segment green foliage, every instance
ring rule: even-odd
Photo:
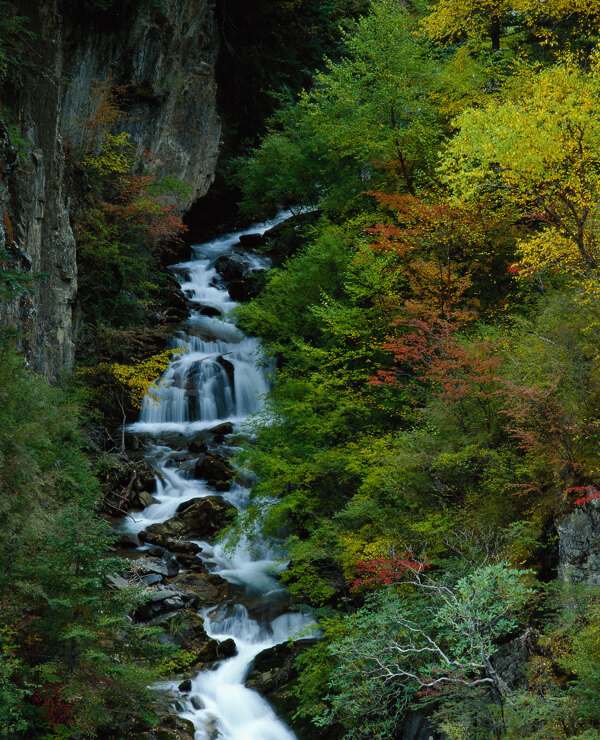
[[[24,53],[24,42],[28,39],[33,38],[33,33],[27,28],[28,20],[27,16],[18,13],[16,4],[7,0],[1,0],[0,5],[0,82],[4,81],[8,74],[15,71],[25,64]]]
[[[530,598],[534,571],[547,580],[554,567],[552,522],[569,511],[573,487],[597,486],[599,404],[597,286],[597,51],[598,3],[441,1],[428,7],[378,0],[342,33],[343,54],[332,56],[295,103],[287,100],[272,118],[260,147],[236,163],[248,213],[281,205],[318,207],[320,211],[286,255],[285,239],[274,245],[277,262],[258,297],[236,311],[242,329],[261,338],[267,354],[278,358],[267,406],[240,458],[258,477],[251,508],[237,526],[260,523],[265,533],[285,540],[291,562],[282,576],[292,593],[320,608],[324,641],[299,658],[298,716],[352,737],[400,737],[407,710],[418,706],[432,714],[435,725],[453,739],[594,737],[600,724],[593,698],[597,693],[595,606],[584,605],[565,627],[556,592],[534,618],[551,633],[530,661],[528,685],[511,692],[489,662],[501,639],[516,635],[519,608]],[[407,552],[426,552],[435,577],[384,591],[376,578],[360,583],[366,566],[392,562]],[[533,568],[523,581],[520,566]]]
[[[421,696],[433,695],[450,687],[458,695],[462,689],[484,692],[498,680],[489,660],[497,649],[495,642],[500,635],[510,633],[518,623],[518,615],[533,592],[523,580],[527,574],[500,564],[478,568],[452,586],[415,574],[407,579],[413,586],[412,591],[404,594],[391,590],[380,593],[354,614],[344,619],[338,634],[326,633],[327,649],[335,660],[328,682],[330,691],[327,701],[330,706],[315,717],[315,723],[322,726],[339,720],[348,730],[347,738],[391,737],[401,728],[404,710]],[[470,727],[470,737],[486,737]]]
[[[103,557],[111,541],[108,524],[96,514],[101,492],[82,449],[84,443],[77,428],[78,402],[59,387],[52,388],[25,370],[21,358],[4,348],[0,352],[1,401],[0,424],[0,554],[4,563],[0,580],[0,667],[0,703],[3,726],[0,733],[57,732],[61,737],[102,735],[102,728],[116,728],[126,734],[134,719],[131,707],[145,711],[149,704],[148,684],[156,674],[148,664],[162,653],[151,631],[147,634],[127,621],[126,614],[141,601],[138,593],[120,593],[107,587],[106,578],[122,567],[116,559]]]
[[[272,128],[257,151],[240,165],[246,207],[254,210],[259,203],[315,205],[316,200],[331,210],[339,207],[368,187],[375,187],[386,175],[409,192],[428,181],[435,150],[444,126],[444,113],[432,102],[443,87],[440,70],[426,41],[415,33],[416,22],[415,11],[390,0],[376,0],[370,12],[344,35],[344,57],[338,61],[328,61],[326,70],[316,76],[314,88],[302,95],[298,103],[282,110],[271,122]]]

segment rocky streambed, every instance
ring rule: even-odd
[[[126,573],[111,580],[115,588],[143,587],[146,599],[131,616],[136,622],[167,627],[160,641],[180,644],[194,659],[189,673],[161,686],[171,699],[173,714],[161,723],[160,737],[200,740],[288,740],[296,736],[262,695],[271,696],[280,710],[288,714],[294,705],[286,686],[294,675],[293,658],[309,641],[311,616],[291,609],[289,596],[278,580],[282,554],[254,532],[247,532],[235,546],[227,548],[218,535],[249,502],[249,487],[230,461],[248,417],[259,410],[268,387],[265,369],[259,365],[257,341],[242,335],[228,317],[236,301],[252,294],[259,272],[266,268],[269,261],[254,249],[275,221],[194,247],[191,261],[173,266],[191,313],[173,334],[172,347],[181,347],[164,376],[156,399],[146,398],[139,421],[127,428],[146,463],[124,472],[120,492],[111,499],[111,510],[128,512],[118,525],[120,554],[129,559]],[[149,740],[157,734],[149,732],[140,736]],[[301,637],[292,648],[288,644],[295,636]]]

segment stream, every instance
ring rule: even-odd
[[[187,500],[218,495],[240,510],[248,504],[250,490],[234,481],[227,492],[218,493],[204,481],[193,478],[188,469],[180,466],[180,447],[172,440],[184,438],[190,442],[201,433],[229,421],[235,433],[243,432],[246,419],[259,410],[269,386],[266,369],[260,366],[258,340],[244,336],[227,317],[235,305],[214,264],[223,255],[242,254],[250,270],[266,268],[269,259],[257,254],[239,251],[239,236],[264,232],[289,216],[283,213],[275,220],[192,247],[192,260],[172,266],[180,281],[183,293],[193,302],[190,315],[173,338],[172,347],[182,347],[182,355],[175,355],[164,375],[159,389],[144,401],[139,421],[129,426],[128,431],[145,440],[149,459],[156,471],[156,502],[122,523],[122,531],[137,534],[150,525],[173,517],[178,507]],[[249,532],[231,553],[220,543],[214,545],[198,540],[193,541],[202,548],[198,556],[210,571],[240,587],[239,601],[218,604],[201,612],[207,634],[220,642],[233,637],[237,650],[235,656],[199,671],[192,679],[192,690],[179,698],[180,715],[194,723],[196,740],[291,740],[295,735],[277,716],[266,700],[243,684],[255,657],[262,651],[287,640],[312,622],[308,615],[289,610],[289,596],[274,576],[282,567],[279,552]],[[223,449],[232,452],[227,435]],[[177,681],[166,688],[177,688]]]

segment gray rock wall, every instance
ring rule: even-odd
[[[214,177],[220,137],[220,122],[216,107],[215,67],[218,43],[212,4],[209,0],[166,0],[164,12],[149,11],[140,0],[109,29],[90,23],[76,23],[59,13],[58,0],[19,0],[19,11],[28,16],[35,39],[29,43],[30,66],[18,82],[4,91],[3,103],[9,107],[15,123],[26,142],[16,167],[12,164],[12,148],[0,142],[0,232],[0,240],[6,240],[15,256],[14,264],[44,278],[33,293],[1,307],[0,318],[4,324],[23,330],[21,342],[33,370],[54,381],[73,361],[73,311],[77,288],[76,244],[73,229],[74,204],[82,191],[74,156],[84,132],[79,122],[93,110],[92,81],[113,78],[134,84],[125,126],[136,143],[152,155],[156,171],[187,183],[191,189],[172,203],[181,215],[192,202],[206,193]]]
[[[600,585],[600,500],[593,499],[584,505],[576,506],[573,511],[557,524],[557,529],[559,540],[559,578],[566,582],[575,583],[579,582]]]
[[[129,132],[136,143],[150,154],[159,175],[174,177],[190,185],[190,192],[177,200],[176,208],[182,215],[194,201],[206,193],[214,177],[221,128],[216,106],[216,88],[215,69],[218,43],[213,4],[207,0],[167,0],[164,12],[149,11],[138,1],[138,9],[121,19],[120,27],[110,34],[79,26],[69,29],[69,37],[65,40],[67,85],[64,98],[61,133],[78,149],[85,131],[80,122],[94,111],[95,103],[91,93],[95,80],[107,81],[111,76],[118,83],[128,83],[131,92],[126,118],[118,127]]]

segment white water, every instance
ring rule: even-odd
[[[259,410],[269,384],[264,369],[258,366],[258,347],[255,340],[242,335],[228,319],[228,314],[235,305],[226,289],[222,287],[214,266],[217,257],[230,253],[242,233],[261,233],[289,215],[284,213],[277,220],[194,247],[194,257],[191,261],[174,265],[184,291],[198,306],[174,340],[173,347],[182,347],[182,354],[174,357],[156,394],[160,402],[146,398],[139,422],[129,426],[129,431],[153,439],[151,450],[157,470],[156,503],[123,523],[123,530],[137,533],[151,524],[164,521],[174,515],[178,506],[188,499],[216,494],[205,482],[192,479],[187,471],[177,469],[176,456],[168,441],[175,433],[189,439],[199,432],[230,420],[238,430],[249,415]],[[250,534],[231,554],[220,544],[214,546],[198,541],[202,551],[200,556],[211,571],[244,588],[252,607],[252,614],[244,604],[224,604],[203,612],[207,634],[220,641],[233,637],[237,647],[236,656],[218,664],[216,669],[200,671],[193,679],[191,693],[181,696],[182,716],[194,722],[197,740],[290,740],[296,736],[277,717],[266,700],[243,684],[254,658],[262,651],[287,640],[312,622],[307,615],[286,611],[285,591],[273,576],[282,568],[277,552]],[[249,490],[234,482],[223,498],[240,509],[247,505]],[[246,254],[253,267],[264,267],[266,259]],[[201,307],[216,309],[221,316],[212,317],[201,314]]]

